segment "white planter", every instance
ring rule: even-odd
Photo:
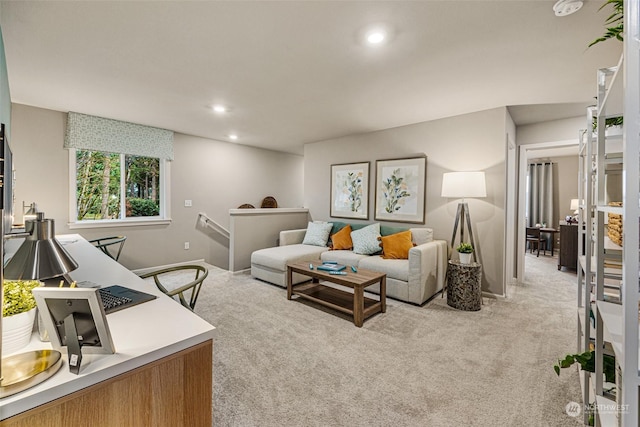
[[[459,253],[459,259],[461,264],[471,264],[472,260],[472,253]]]
[[[3,356],[17,351],[26,346],[30,341],[33,329],[36,312],[36,307],[34,309],[18,314],[2,318],[2,352]]]
[[[605,129],[605,136],[609,137],[618,136],[622,135],[623,129],[624,128],[620,125],[615,125],[617,126],[610,126]]]

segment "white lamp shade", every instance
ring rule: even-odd
[[[570,209],[571,211],[575,211],[578,210],[579,206],[579,199],[571,199]]]
[[[486,193],[485,172],[451,172],[449,173],[444,173],[443,176],[442,190],[441,197],[456,198],[479,197],[486,197]]]

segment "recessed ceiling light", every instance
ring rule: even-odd
[[[230,140],[234,140],[234,141],[238,139],[238,135],[234,134],[229,134],[228,136]]]
[[[222,105],[214,105],[212,108],[214,112],[221,113],[223,113],[227,111],[227,107],[226,107]]]
[[[374,30],[367,35],[367,42],[371,44],[379,44],[383,42],[386,38],[386,34],[384,31],[378,30]]]
[[[394,32],[393,28],[390,24],[382,22],[372,23],[360,28],[357,34],[358,43],[361,43],[362,45],[374,47],[375,46],[379,46],[390,43],[394,36]]]

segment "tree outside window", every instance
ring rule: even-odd
[[[109,220],[142,217],[156,217],[160,215],[160,162],[158,158],[108,153],[86,150],[76,150],[76,194],[77,220]]]

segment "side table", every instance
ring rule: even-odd
[[[470,264],[462,264],[456,260],[449,260],[446,277],[447,285],[447,304],[454,308],[467,311],[477,311],[481,309],[482,299],[481,286],[482,268],[481,264],[474,262]]]

